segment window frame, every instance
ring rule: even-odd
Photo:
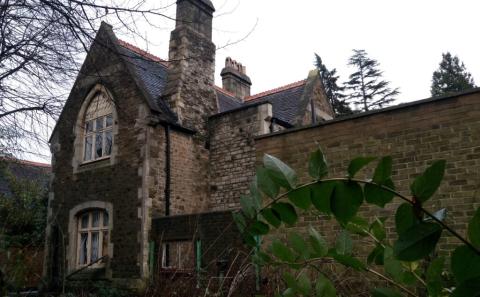
[[[86,106],[82,113],[81,132],[81,140],[82,150],[80,163],[85,164],[108,159],[112,156],[114,143],[115,121],[115,109],[113,104],[110,104],[111,97],[105,90],[95,90],[86,102]],[[101,134],[101,155],[97,157],[97,136]],[[95,111],[90,110],[95,102],[97,107],[97,108],[103,104],[109,104],[111,105],[103,106],[104,110],[100,109]],[[108,154],[105,153],[107,146],[107,133],[110,133],[110,149]],[[90,146],[88,160],[87,157],[87,142],[89,137],[90,139]],[[98,119],[101,119],[102,127],[98,128]],[[109,117],[111,125],[107,126]],[[91,125],[91,130],[89,130],[89,122]]]
[[[193,271],[196,266],[196,257],[195,242],[188,240],[178,240],[172,241],[163,242],[161,246],[162,249],[161,254],[161,259],[160,263],[161,269],[165,270],[186,271]],[[175,257],[176,258],[175,262],[178,263],[185,264],[191,262],[189,267],[172,265],[172,263],[167,263],[167,259],[170,260],[172,255],[172,252],[176,252]],[[184,250],[180,247],[185,244],[187,245],[188,253],[191,259],[184,259]]]
[[[89,209],[83,210],[76,215],[76,230],[75,267],[80,268],[86,267],[91,268],[98,268],[105,267],[106,262],[105,259],[99,261],[99,259],[105,256],[109,258],[109,248],[111,235],[111,231],[110,227],[111,223],[111,218],[109,213],[106,209],[96,208],[91,208]],[[98,261],[92,265],[92,233],[98,233],[98,240],[97,257],[94,261]],[[81,263],[82,238],[82,234],[87,234],[86,245],[86,256],[85,263]],[[99,222],[98,226],[93,226],[93,215],[95,212],[99,212]],[[88,217],[87,227],[82,227],[82,220],[86,214]],[[107,239],[105,244],[105,233],[107,233]],[[105,214],[107,218],[106,225],[105,224]]]
[[[82,163],[84,164],[98,161],[110,158],[112,154],[114,140],[113,133],[115,121],[114,122],[113,112],[108,114],[84,121],[84,125],[83,146]],[[96,135],[101,133],[102,137],[102,156],[96,158],[96,144],[97,140]],[[111,141],[109,155],[104,154],[106,147],[107,140],[106,133],[110,132]],[[86,160],[86,153],[87,151],[86,146],[88,137],[91,137],[92,141],[90,150],[90,159]],[[97,120],[102,117],[102,128],[98,130],[96,126],[97,126]],[[87,125],[90,121],[93,127],[91,131],[88,131]],[[107,117],[111,117],[112,121],[110,125],[111,126],[107,126]]]

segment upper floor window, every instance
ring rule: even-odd
[[[107,211],[100,209],[94,209],[81,213],[78,217],[77,261],[78,266],[85,266],[93,263],[99,266],[103,265],[105,259],[98,260],[108,254],[109,230],[109,216]]]
[[[84,130],[85,128],[84,140],[83,161],[86,162],[109,157],[112,153],[113,135],[113,126],[114,122],[113,117],[113,106],[112,101],[104,92],[99,92],[94,95],[85,113]]]

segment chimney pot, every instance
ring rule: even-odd
[[[221,70],[222,83],[222,87],[229,92],[234,94],[238,98],[243,100],[246,97],[250,96],[250,88],[252,83],[250,79],[246,73],[246,66],[244,66],[240,63],[228,56],[225,61],[225,68]]]

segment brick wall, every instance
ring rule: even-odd
[[[210,162],[209,166],[210,188],[210,204],[209,209],[214,210],[220,210],[238,208],[240,196],[248,191],[248,185],[255,173],[255,155],[254,136],[267,133],[268,129],[268,122],[265,121],[271,113],[271,105],[268,103],[253,106],[233,112],[221,114],[210,118]]]
[[[464,234],[468,218],[474,214],[474,210],[480,205],[479,189],[480,185],[480,92],[476,91],[464,95],[433,100],[427,100],[368,114],[356,116],[350,119],[332,121],[325,124],[257,138],[256,143],[257,160],[261,160],[264,153],[268,153],[278,157],[296,169],[303,181],[307,180],[307,164],[310,152],[320,146],[326,155],[330,168],[330,176],[345,176],[349,160],[357,156],[378,156],[391,155],[393,159],[393,179],[398,190],[402,193],[408,195],[410,182],[434,160],[447,159],[447,166],[444,182],[427,206],[434,211],[445,207],[449,210],[447,223]],[[387,215],[392,223],[394,205],[388,205],[385,211],[375,207],[362,208],[362,215],[372,216]],[[321,233],[332,234],[332,228],[337,228],[332,222],[323,219],[315,223],[321,227]],[[456,242],[454,238],[448,238],[442,242],[442,248],[451,249]],[[304,216],[298,226],[305,226],[313,221],[314,217]]]

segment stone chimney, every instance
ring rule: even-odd
[[[234,60],[229,57],[227,57],[225,61],[225,66],[222,70],[220,74],[222,78],[222,88],[234,94],[238,98],[242,99],[242,100],[246,97],[250,96],[250,88],[252,84],[250,78],[246,74],[246,67]]]
[[[169,58],[168,79],[164,94],[165,98],[178,117],[178,122],[185,127],[196,130],[201,135],[205,135],[208,116],[217,113],[216,95],[214,89],[214,72],[215,46],[211,40],[212,32],[212,21],[214,8],[210,0],[177,0],[176,21],[175,29],[171,33],[169,48]]]

